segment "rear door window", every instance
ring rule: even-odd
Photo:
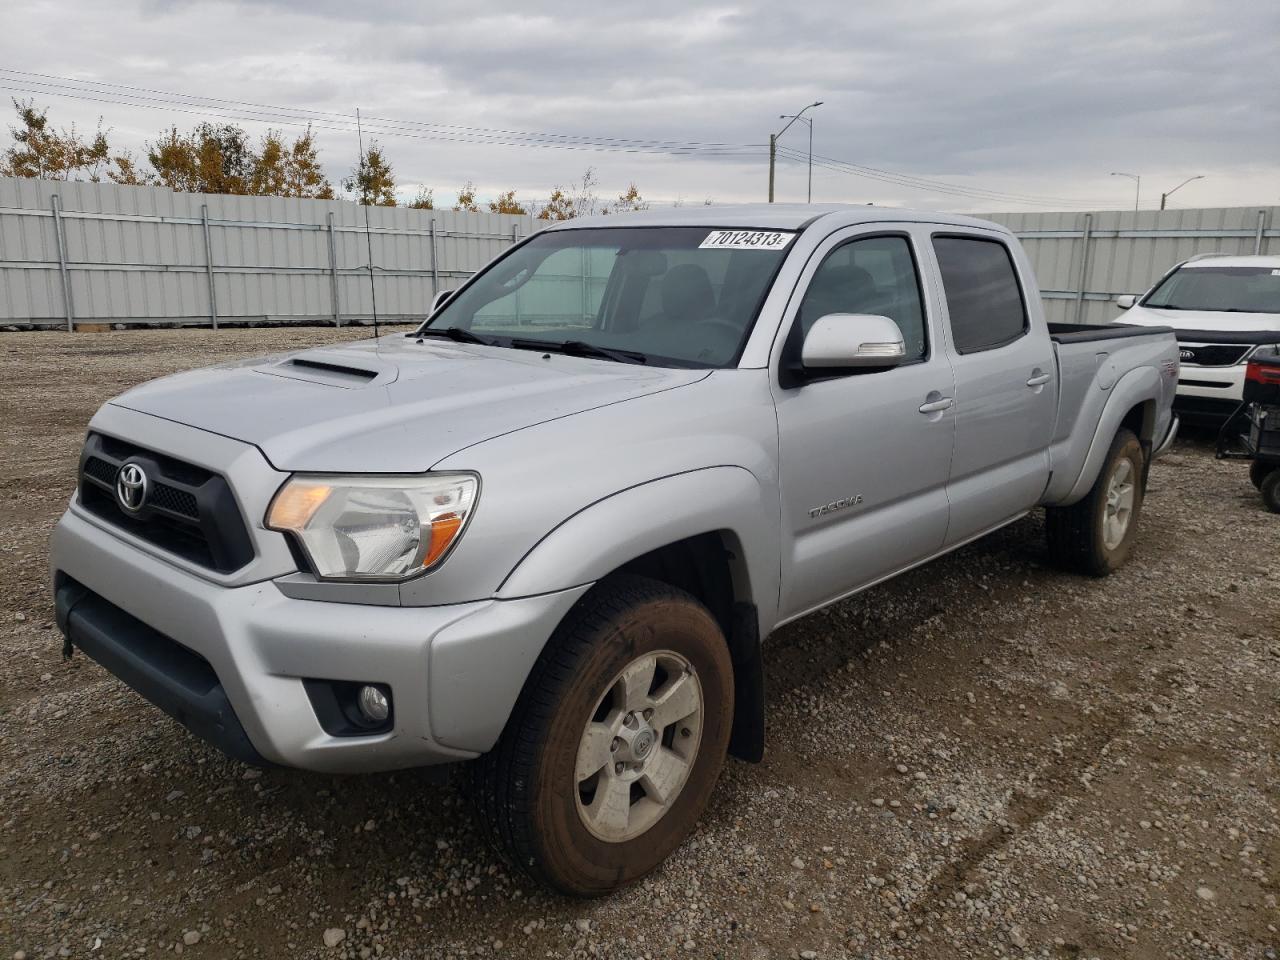
[[[953,340],[957,351],[962,354],[979,352],[1004,346],[1017,340],[1029,330],[1027,310],[1008,248],[1001,242],[975,237],[935,236],[933,243],[943,282]]]

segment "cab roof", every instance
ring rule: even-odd
[[[757,203],[753,204],[682,206],[586,217],[554,223],[546,229],[554,230],[630,226],[704,226],[708,228],[747,229],[801,230],[817,222],[831,228],[870,223],[892,223],[915,222],[987,229],[1009,234],[1009,229],[992,222],[953,214],[854,204],[809,204]]]
[[[1280,256],[1272,255],[1242,255],[1210,254],[1197,257],[1181,265],[1185,268],[1208,267],[1251,267],[1280,269]]]

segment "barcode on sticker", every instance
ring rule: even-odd
[[[793,233],[776,231],[730,230],[720,230],[711,232],[698,247],[702,249],[747,249],[776,250],[785,247],[793,237]]]

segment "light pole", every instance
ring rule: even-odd
[[[1165,210],[1167,198],[1179,189],[1192,181],[1205,178],[1205,175],[1195,175],[1185,180],[1167,192],[1161,194],[1160,210]]]
[[[1140,175],[1120,172],[1112,172],[1110,176],[1119,176],[1129,178],[1135,180],[1135,204],[1134,209],[1136,213],[1139,209],[1140,189]]]
[[[809,198],[811,202],[812,156],[812,119],[801,116],[808,110],[822,105],[823,101],[817,101],[806,106],[795,115],[781,115],[780,120],[789,118],[789,122],[777,134],[770,134],[769,149],[769,179],[768,202],[774,203],[775,187],[776,142],[797,119],[804,119],[809,123],[810,129],[809,162]]]

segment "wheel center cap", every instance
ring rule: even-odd
[[[655,739],[653,731],[647,728],[639,731],[632,740],[631,746],[633,755],[637,760],[642,760],[647,757],[654,745]]]

